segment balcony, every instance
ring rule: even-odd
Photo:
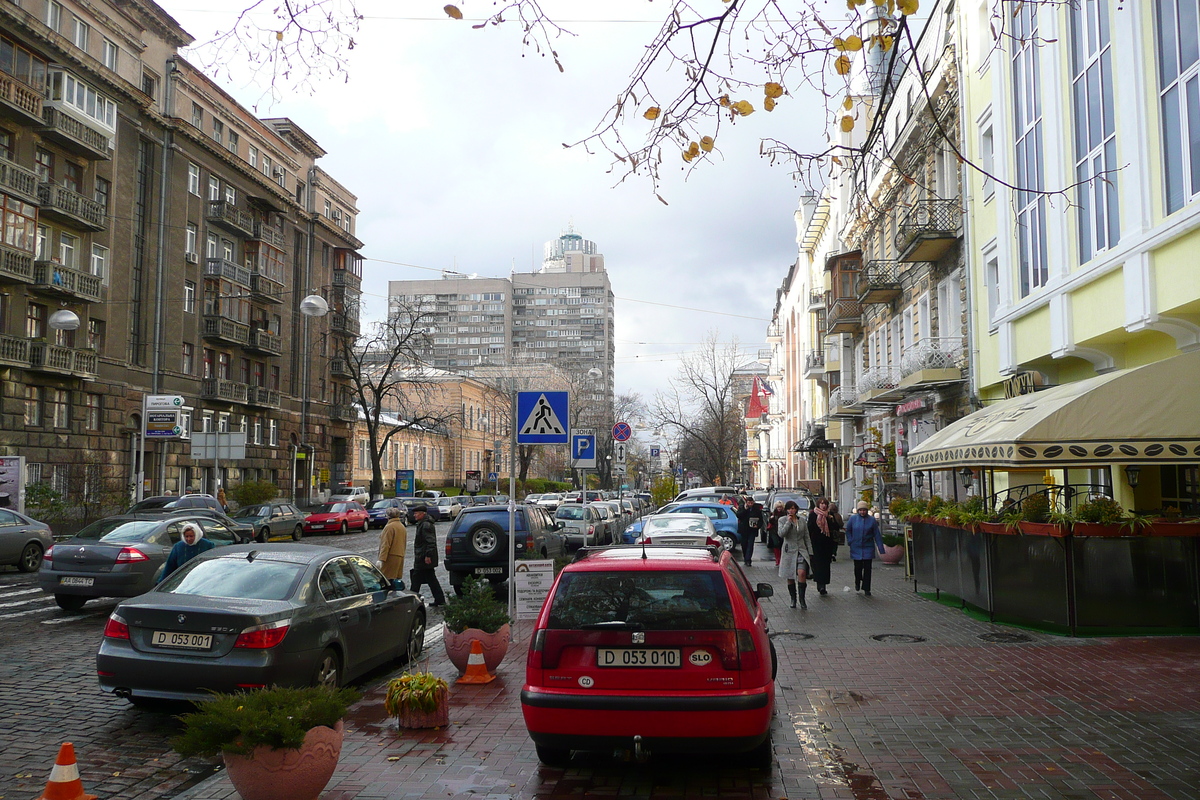
[[[203,319],[203,331],[202,335],[206,340],[221,343],[243,346],[248,344],[250,336],[250,329],[248,325],[218,314],[206,314]]]
[[[830,392],[828,400],[828,413],[830,417],[839,416],[859,416],[863,412],[857,407],[858,399],[858,393],[853,385],[843,385]]]
[[[858,394],[858,403],[898,401],[904,393],[898,391],[901,377],[899,368],[890,365],[870,368],[864,371],[857,382]]]
[[[898,260],[906,262],[935,262],[960,238],[961,222],[961,209],[958,200],[933,199],[918,201],[899,224],[895,239],[896,250],[900,255]]]
[[[330,314],[330,326],[332,330],[343,333],[358,336],[360,331],[360,322],[358,316],[352,316],[338,312]]]
[[[46,342],[38,342],[30,341],[29,346],[29,359],[28,366],[32,370],[88,379],[94,378],[97,373],[97,354],[93,351],[53,345]]]
[[[767,325],[766,337],[765,341],[770,344],[777,344],[782,342],[782,334],[781,327],[777,321],[773,320]]]
[[[25,369],[29,364],[29,349],[30,339],[0,334],[0,365],[20,367]]]
[[[823,377],[824,373],[825,355],[823,350],[811,350],[805,355],[803,373],[803,378],[815,378],[819,375]]]
[[[277,409],[281,407],[281,395],[279,391],[269,389],[265,387],[252,386],[248,388],[246,404],[253,406]]]
[[[206,378],[201,383],[200,395],[202,399],[234,403],[247,404],[249,387],[245,384],[228,380],[213,378]]]
[[[827,334],[849,333],[853,334],[859,332],[862,327],[862,320],[861,305],[856,299],[841,298],[839,299],[831,299],[826,312],[826,324],[825,329]]]
[[[255,233],[255,225],[252,216],[248,213],[227,202],[218,200],[209,200],[206,217],[208,221],[236,235],[246,238],[253,238]]]
[[[33,283],[34,261],[33,254],[23,250],[0,244],[0,280],[17,281],[28,283]]]
[[[827,292],[819,290],[811,290],[809,294],[809,300],[807,310],[813,312],[824,309],[827,303]]]
[[[26,125],[40,125],[44,122],[42,114],[43,104],[42,93],[4,73],[0,73],[0,107],[7,115]]]
[[[43,122],[37,128],[41,135],[53,141],[78,156],[92,160],[107,160],[111,159],[110,146],[110,138],[107,133],[75,118],[54,107],[43,107]]]
[[[355,423],[359,421],[359,407],[354,404],[339,404],[330,407],[330,415],[331,419],[338,421]]]
[[[252,290],[252,280],[251,272],[246,268],[235,263],[219,257],[207,257],[205,261],[204,275],[208,277],[218,277],[226,279]]]
[[[14,194],[36,204],[39,200],[37,175],[32,171],[0,157],[0,189],[7,193]]]
[[[338,358],[330,359],[329,370],[332,377],[348,379],[353,377],[349,364],[345,359]]]
[[[250,332],[249,340],[244,349],[277,356],[282,354],[282,338],[278,335],[257,327]]]
[[[966,358],[961,337],[930,337],[919,341],[902,352],[900,369],[902,376],[901,387],[907,389],[923,389],[956,382],[963,379],[962,371]]]
[[[41,215],[47,216],[65,222],[70,226],[91,231],[103,231],[106,227],[106,215],[104,207],[92,199],[55,184],[41,183],[38,188],[38,195]]]
[[[100,278],[74,269],[50,262],[38,261],[34,263],[33,283],[36,289],[42,293],[55,295],[60,297],[98,303],[101,299],[101,289],[102,283]]]
[[[279,249],[284,249],[286,245],[286,240],[282,231],[259,220],[254,222],[252,239],[258,240],[275,247]]]
[[[334,269],[332,272],[332,284],[336,287],[347,287],[357,290],[361,288],[361,277],[353,272],[343,269]]]
[[[867,262],[864,269],[858,276],[856,287],[859,303],[864,304],[880,304],[889,303],[901,295],[900,275],[904,267],[904,262],[892,260],[873,260]]]
[[[282,303],[282,296],[284,289],[283,284],[260,273],[252,273],[250,277],[250,285],[253,295],[260,300],[273,303]]]

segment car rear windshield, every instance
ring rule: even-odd
[[[499,526],[502,531],[508,531],[508,512],[506,507],[488,505],[481,508],[485,510],[477,511],[473,510],[468,513],[461,514],[458,518],[457,522],[461,529],[475,525],[482,521],[489,521]],[[515,516],[517,531],[525,530],[525,524],[522,510],[518,510]]]
[[[259,559],[250,562],[244,558],[226,557],[194,561],[190,569],[182,570],[171,576],[159,586],[158,591],[176,594],[267,600],[283,600],[291,595],[298,578],[305,567],[300,564]]]
[[[152,520],[100,520],[84,528],[75,535],[79,539],[99,540],[112,543],[128,543],[145,541],[162,523]]]
[[[570,520],[582,520],[584,517],[584,512],[582,507],[560,507],[557,510],[555,515],[557,519]]]
[[[733,629],[734,621],[730,600],[722,574],[715,571],[678,571],[584,572],[567,572],[561,578],[550,609],[549,628],[561,629],[641,628],[651,630],[700,630]]]

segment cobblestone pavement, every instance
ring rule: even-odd
[[[399,731],[383,710],[381,689],[370,690],[350,715],[341,763],[322,800],[378,800],[384,798],[572,798],[602,796],[645,798],[818,798],[822,800],[936,800],[990,798],[1193,800],[1200,792],[1200,638],[1071,639],[989,624],[915,593],[899,567],[876,566],[873,598],[850,591],[851,563],[833,564],[834,585],[825,599],[809,592],[807,611],[788,609],[786,593],[771,564],[761,561],[749,570],[751,580],[775,582],[778,595],[766,602],[780,659],[778,705],[773,731],[776,762],[770,770],[741,769],[735,759],[653,759],[647,764],[617,763],[609,755],[576,756],[568,770],[540,767],[522,724],[518,698],[523,672],[524,643],[519,641],[499,669],[497,681],[484,686],[451,686],[451,726],[442,731]],[[215,775],[184,795],[192,800],[220,800],[237,797],[224,775]],[[438,642],[429,642],[427,668],[449,679],[455,674]]]

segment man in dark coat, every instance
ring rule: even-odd
[[[760,528],[763,522],[762,513],[762,507],[751,497],[746,497],[744,504],[735,512],[739,521],[738,529],[745,566],[752,566],[754,545],[758,537]]]
[[[417,506],[413,511],[416,522],[414,538],[414,566],[410,571],[410,590],[419,593],[422,585],[428,585],[434,597],[433,607],[442,606],[445,602],[445,597],[436,573],[438,558],[435,524],[428,516],[425,506]]]

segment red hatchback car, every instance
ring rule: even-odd
[[[751,585],[731,554],[716,547],[632,546],[582,549],[558,577],[540,613],[528,652],[526,680],[521,696],[524,719],[540,760],[548,765],[565,766],[573,750],[632,750],[638,759],[655,752],[736,754],[745,766],[771,765],[770,726],[774,710],[776,659],[759,598],[773,595],[771,584]]]
[[[345,535],[350,529],[365,531],[369,529],[369,514],[361,504],[356,502],[327,502],[304,519],[304,533],[335,532]]]

